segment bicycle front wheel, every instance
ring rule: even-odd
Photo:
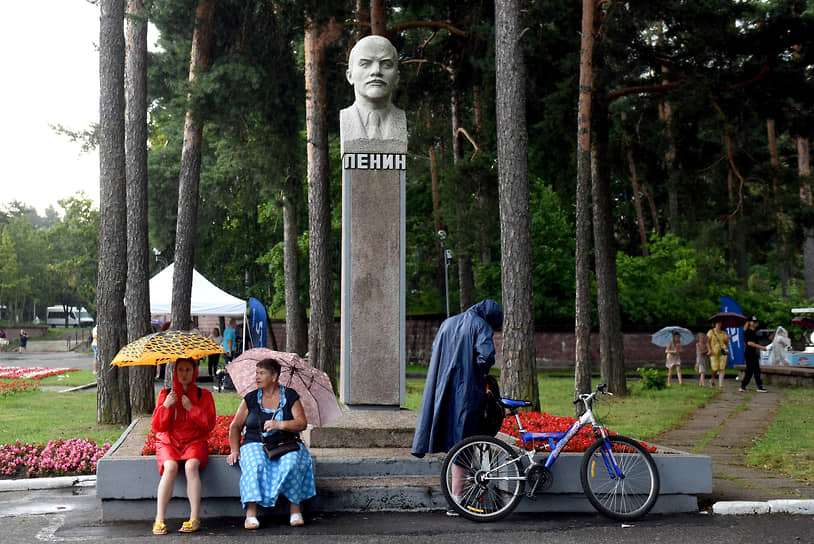
[[[521,475],[521,458],[515,454],[507,444],[493,437],[484,435],[467,438],[455,445],[444,460],[441,477],[441,487],[450,506],[462,516],[473,521],[497,521],[512,512],[520,500],[525,477]]]
[[[581,481],[585,494],[593,506],[601,513],[611,518],[624,521],[640,518],[648,513],[657,500],[660,486],[659,474],[655,462],[650,454],[639,442],[627,437],[614,435],[595,441],[586,451],[581,462]]]

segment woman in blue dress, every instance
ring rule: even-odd
[[[227,464],[232,465],[239,461],[241,471],[240,485],[241,501],[246,510],[245,529],[258,529],[257,506],[273,507],[281,493],[290,503],[290,526],[300,526],[304,524],[300,503],[316,494],[312,459],[306,447],[299,442],[299,449],[269,460],[263,449],[262,438],[281,432],[298,433],[306,428],[307,421],[298,393],[291,388],[282,386],[278,381],[281,369],[277,361],[270,358],[258,362],[256,369],[256,383],[258,388],[246,395],[238,408],[230,428],[229,435],[231,452],[227,458]],[[242,444],[240,439],[245,427]]]

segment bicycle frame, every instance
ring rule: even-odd
[[[563,450],[574,436],[586,425],[590,424],[598,431],[598,435],[603,439],[608,436],[604,426],[599,425],[591,409],[591,403],[597,393],[581,395],[579,399],[585,404],[585,411],[580,417],[565,433],[544,431],[540,432],[528,432],[524,429],[518,413],[514,407],[511,409],[518,425],[518,429],[521,439],[524,443],[540,441],[545,441],[551,451],[545,460],[544,466],[549,469],[556,461]],[[611,454],[610,447],[604,443],[600,451],[610,478],[624,478],[624,475]],[[533,457],[537,450],[534,448],[525,454],[531,464],[537,464]]]

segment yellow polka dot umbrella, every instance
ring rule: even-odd
[[[224,352],[221,346],[209,338],[189,331],[167,330],[147,335],[124,346],[113,359],[112,364],[116,366],[157,365],[173,362],[179,359],[188,358],[197,360],[209,355]]]

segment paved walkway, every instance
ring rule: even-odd
[[[768,393],[757,393],[751,383],[747,393],[738,393],[739,381],[727,380],[721,393],[691,416],[685,424],[678,428],[664,433],[652,442],[680,450],[711,456],[713,469],[713,490],[711,494],[698,497],[702,507],[720,501],[764,501],[774,499],[814,499],[814,484],[795,480],[747,466],[745,453],[754,439],[764,434],[783,398],[782,392],[777,388],[770,388]]]

